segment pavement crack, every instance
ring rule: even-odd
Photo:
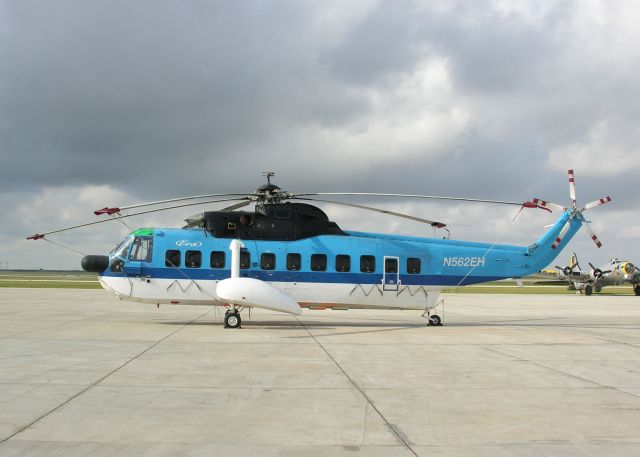
[[[70,397],[58,405],[29,423],[21,427],[16,431],[4,438],[0,439],[0,445],[26,430],[51,414],[57,411],[63,407],[117,372],[129,364],[174,335],[189,325],[203,317],[212,311],[212,309],[210,309],[188,322],[154,343],[142,351],[135,355],[119,366],[105,375]]]
[[[362,387],[358,385],[355,381],[345,370],[325,347],[310,331],[305,324],[296,317],[296,319],[309,335],[349,381],[358,392],[360,393],[367,403],[380,417],[399,442],[405,446],[414,456],[418,457],[418,455],[411,446],[407,436],[405,434],[398,430],[397,426],[391,423],[376,406],[371,399],[366,393]],[[366,418],[366,411],[365,413],[365,420]]]
[[[548,366],[542,363],[530,359],[500,351],[493,347],[486,347],[486,349],[501,355],[513,357],[517,360],[529,363],[565,376],[569,377],[593,384],[598,388],[609,389],[628,395],[639,398],[640,396],[623,390],[617,387],[600,383],[590,379]]]

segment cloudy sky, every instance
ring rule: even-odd
[[[262,183],[261,171],[274,170],[278,185],[290,191],[357,191],[415,193],[522,201],[537,197],[568,205],[567,168],[575,168],[579,204],[610,194],[614,202],[588,213],[605,247],[599,250],[580,232],[562,255],[567,258],[574,249],[582,259],[600,263],[615,255],[640,263],[638,177],[640,173],[640,30],[638,1],[369,1],[58,1],[0,0],[0,260],[13,268],[79,268],[80,255],[42,241],[25,241],[26,235],[93,220],[93,209],[193,194],[251,191]],[[375,201],[377,206],[447,222],[453,238],[529,245],[558,216],[530,209],[512,222],[515,208],[386,200]],[[434,233],[419,224],[333,207],[324,208],[343,228],[430,236]],[[106,253],[129,231],[116,221],[49,238],[87,253]],[[129,219],[130,226],[176,226],[197,207]]]

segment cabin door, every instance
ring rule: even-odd
[[[383,291],[397,291],[399,286],[399,258],[397,257],[384,256],[383,287]]]

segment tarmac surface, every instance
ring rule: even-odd
[[[448,295],[443,327],[427,327],[417,311],[305,311],[300,318],[262,311],[243,314],[243,329],[223,329],[219,310],[205,307],[155,306],[118,301],[103,290],[0,289],[0,456],[211,456],[359,456],[640,456],[640,296],[495,295]]]

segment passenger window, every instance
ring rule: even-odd
[[[224,251],[212,251],[210,257],[210,264],[211,268],[221,269],[225,267],[226,260],[225,253]]]
[[[185,258],[185,266],[189,268],[200,268],[201,264],[201,252],[199,251],[194,251],[188,250],[190,251],[186,251]]]
[[[251,263],[251,259],[249,251],[243,250],[240,253],[240,268],[243,269],[249,269]]]
[[[260,265],[261,269],[266,270],[273,270],[275,267],[275,263],[276,259],[275,254],[271,253],[262,253],[261,256]]]
[[[421,260],[418,258],[408,258],[407,261],[407,272],[410,274],[419,274],[421,271]]]
[[[337,255],[335,261],[335,267],[336,271],[341,272],[349,272],[350,270],[350,256],[348,255]]]
[[[301,255],[298,253],[291,253],[287,254],[286,262],[286,266],[287,270],[292,271],[299,271],[301,267]]]
[[[385,272],[388,273],[394,273],[394,274],[398,272],[398,262],[397,258],[386,258],[385,261]]]
[[[136,237],[133,242],[131,249],[129,258],[130,260],[139,261],[150,262],[152,259],[152,242],[153,238],[149,237]]]
[[[165,266],[168,267],[180,267],[181,263],[181,254],[179,250],[167,250],[165,254]]]
[[[327,256],[324,254],[312,254],[311,257],[311,270],[314,271],[326,271],[327,267]]]
[[[375,271],[375,257],[371,255],[362,255],[360,258],[360,271],[363,272],[367,273],[371,273]]]

